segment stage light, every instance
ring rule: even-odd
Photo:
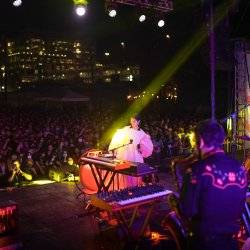
[[[163,21],[162,19],[158,21],[158,27],[163,27],[165,24],[164,19]]]
[[[79,16],[81,16],[85,15],[86,11],[86,7],[82,5],[79,5],[75,7],[76,14]]]
[[[139,20],[140,22],[144,22],[146,20],[146,16],[144,15],[140,15]]]
[[[22,0],[17,0],[13,1],[13,6],[18,7],[22,5]]]
[[[54,183],[56,181],[48,180],[34,180],[36,181],[32,181],[31,184],[38,185],[42,185]]]
[[[114,17],[118,14],[117,13],[115,9],[110,9],[109,11],[109,15],[110,17]]]
[[[169,39],[170,37],[169,33],[168,35],[167,33],[166,38]]]

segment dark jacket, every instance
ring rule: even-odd
[[[222,153],[216,153],[203,160],[197,162],[193,165],[190,173],[186,174],[180,198],[180,207],[183,214],[190,219],[193,232],[198,235],[202,236],[206,235],[228,235],[236,233],[239,229],[239,222],[243,209],[246,196],[247,181],[245,172],[238,161],[234,160]]]

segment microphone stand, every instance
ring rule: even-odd
[[[120,148],[122,148],[129,145],[133,143],[133,140],[130,140],[130,142],[126,144],[124,144],[115,148],[114,148],[111,150],[110,151],[112,152],[113,158],[115,158],[114,153],[114,151]]]

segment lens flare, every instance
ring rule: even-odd
[[[18,7],[22,5],[22,0],[17,0],[13,1],[13,6]]]
[[[140,23],[141,22],[144,22],[146,20],[146,16],[145,15],[141,15],[139,18]]]
[[[75,10],[77,15],[80,16],[81,16],[85,15],[86,11],[86,7],[82,6],[77,6]]]
[[[161,27],[163,27],[165,24],[164,20],[159,20],[158,22],[158,26]]]
[[[114,9],[113,9],[109,11],[109,16],[111,17],[115,17],[117,14],[116,10]]]

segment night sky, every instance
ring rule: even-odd
[[[204,0],[173,0],[174,6],[174,11],[165,14],[165,18],[166,24],[164,28],[158,28],[156,24],[158,13],[152,13],[144,24],[138,22],[138,10],[130,7],[119,6],[118,11],[118,16],[112,20],[107,14],[104,7],[104,0],[91,0],[88,6],[87,14],[81,18],[75,15],[73,5],[73,0],[23,0],[23,5],[17,8],[13,7],[11,0],[1,0],[0,7],[1,12],[0,19],[0,33],[3,38],[13,37],[19,39],[31,34],[45,37],[77,39],[89,41],[94,44],[97,50],[97,56],[101,57],[106,50],[110,52],[112,61],[118,61],[122,54],[129,63],[138,63],[141,67],[142,77],[142,81],[146,86],[175,55],[178,50],[183,47],[205,20],[204,17]],[[189,102],[195,104],[200,103],[205,105],[209,103],[209,62],[207,41],[192,55],[185,65],[180,68],[174,77],[180,82],[180,91],[183,102]],[[250,37],[250,32],[247,27],[250,22],[250,0],[242,0],[232,12],[227,20],[229,24],[226,35],[227,39],[238,37]],[[219,82],[217,92],[219,99],[221,94],[225,96],[225,92],[230,92],[230,84],[224,82],[228,77],[228,72],[218,72],[217,77]],[[230,40],[221,39],[221,34],[217,37],[218,47],[218,52],[223,54],[224,43]],[[121,42],[125,42],[125,48],[122,53]],[[223,103],[230,101],[230,96],[227,96]],[[169,34],[171,38],[167,39],[165,34]],[[231,0],[237,3],[237,0]],[[222,2],[223,0],[214,2]]]

